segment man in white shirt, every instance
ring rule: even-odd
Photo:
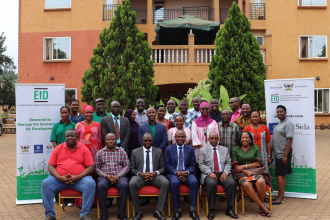
[[[201,116],[201,113],[199,109],[201,102],[201,98],[199,97],[194,97],[193,100],[193,108],[192,108],[187,111],[195,114],[199,117]]]
[[[174,100],[168,100],[167,105],[167,112],[164,118],[169,119],[172,117],[175,112],[176,104]]]

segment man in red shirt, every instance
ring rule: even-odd
[[[90,220],[89,215],[93,202],[96,184],[90,175],[94,170],[94,164],[92,156],[88,148],[81,143],[77,142],[77,132],[73,129],[68,129],[65,134],[65,142],[59,145],[53,150],[48,163],[48,170],[50,174],[46,179],[44,179],[41,185],[41,191],[43,203],[45,210],[45,220],[56,220],[56,214],[54,211],[53,203],[54,193],[70,188],[83,193],[82,198],[82,209],[80,213],[80,220]]]

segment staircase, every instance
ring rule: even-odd
[[[7,123],[3,124],[3,130],[4,128],[3,133],[6,134],[16,134],[16,114],[8,114],[8,119],[7,117],[6,122]]]

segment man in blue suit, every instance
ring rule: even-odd
[[[165,167],[167,172],[167,176],[166,176],[170,183],[171,191],[172,196],[174,205],[176,210],[171,220],[177,220],[182,217],[182,213],[180,205],[180,198],[179,185],[183,184],[189,187],[190,193],[190,202],[191,206],[190,213],[190,217],[194,220],[199,220],[196,210],[198,190],[199,186],[198,182],[194,174],[196,167],[196,161],[195,157],[194,150],[191,146],[184,144],[186,137],[186,133],[182,130],[178,130],[175,135],[176,142],[177,143],[167,147],[165,154]]]

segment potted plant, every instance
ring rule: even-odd
[[[142,24],[146,24],[146,19],[142,19],[141,22]]]
[[[3,123],[5,123],[7,118],[9,117],[6,115],[8,114],[4,113],[0,115],[1,120],[2,118]]]
[[[16,114],[16,109],[13,105],[10,109],[11,114]]]

